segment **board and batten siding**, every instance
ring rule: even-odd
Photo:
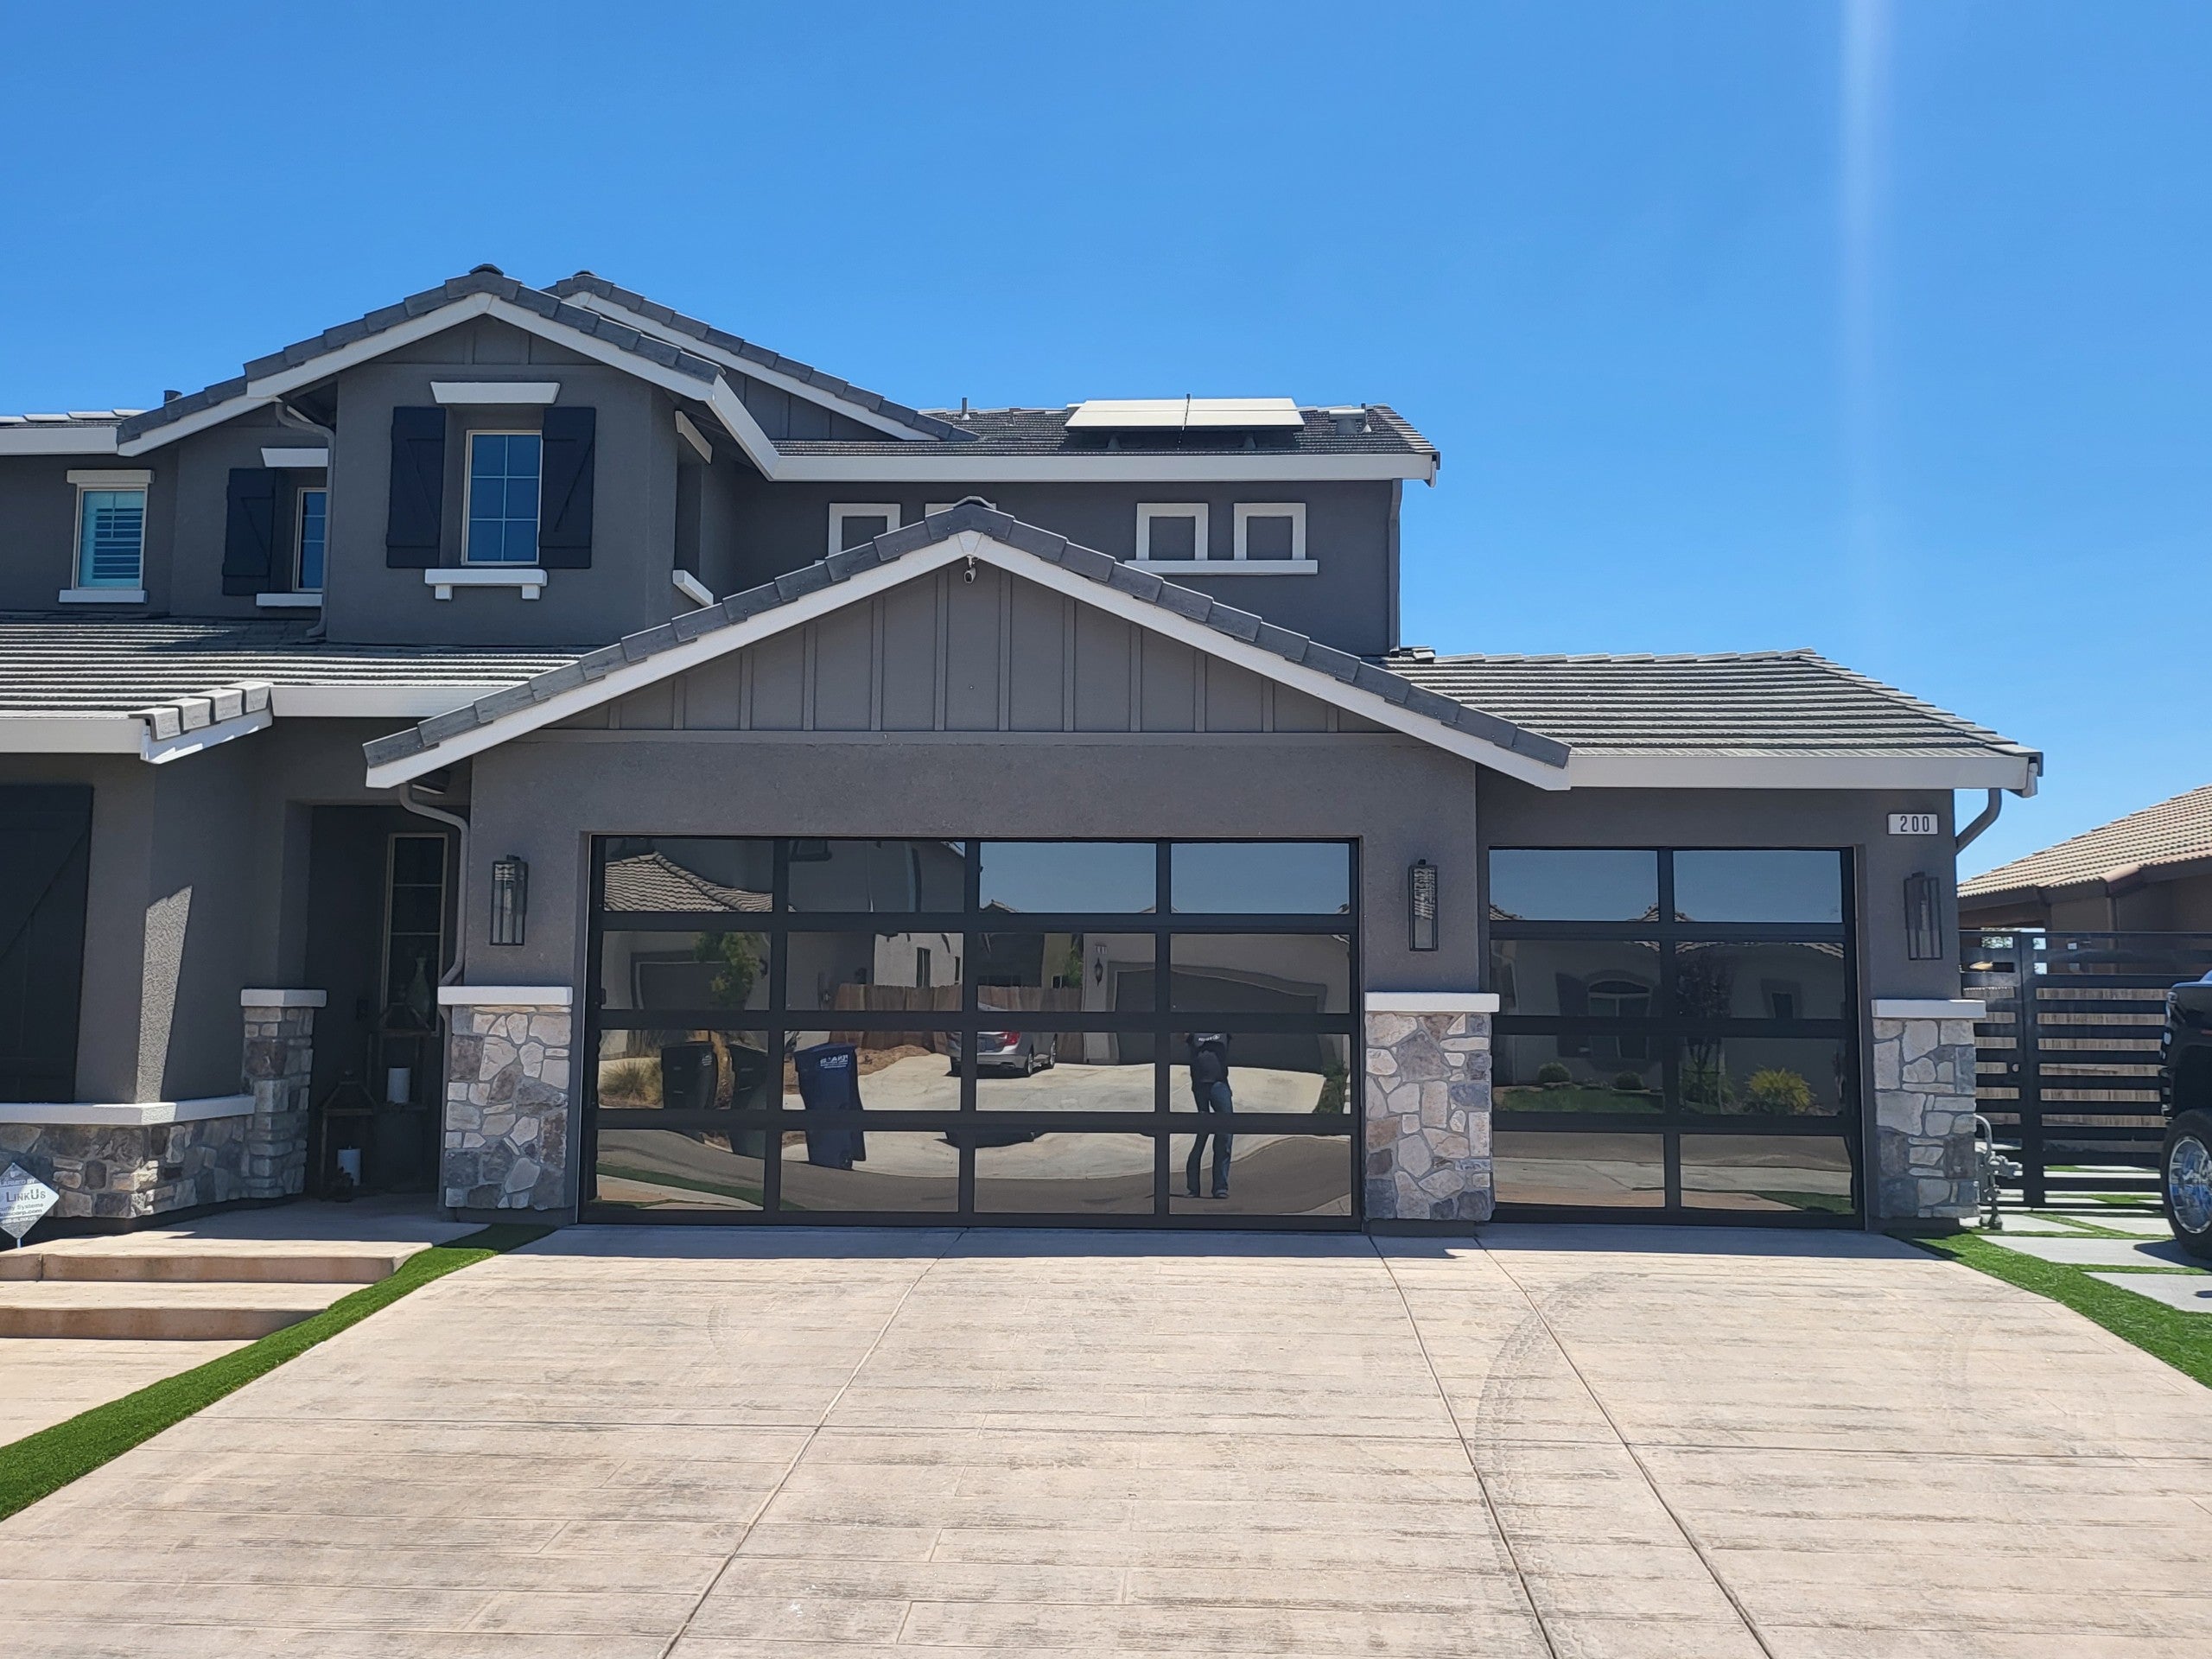
[[[937,572],[561,723],[563,729],[761,732],[1313,733],[1382,730],[1368,721],[1074,599],[994,569],[980,568],[970,582],[955,568]]]

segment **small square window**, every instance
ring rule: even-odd
[[[294,590],[303,593],[320,593],[324,585],[327,493],[327,487],[311,487],[298,491],[296,514],[296,550],[294,577]]]
[[[833,504],[829,510],[829,552],[832,555],[860,545],[900,526],[899,509],[897,504]]]
[[[1138,505],[1135,560],[1140,563],[1192,563],[1208,558],[1208,508],[1205,503]]]
[[[1304,503],[1238,503],[1234,511],[1234,557],[1241,561],[1266,562],[1302,562],[1306,558],[1306,507]]]
[[[465,558],[470,563],[533,565],[537,562],[542,439],[536,432],[479,432],[469,433]]]

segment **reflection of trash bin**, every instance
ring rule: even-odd
[[[852,1044],[826,1043],[797,1050],[793,1058],[803,1108],[810,1112],[849,1112],[861,1109],[857,1083],[857,1048]],[[860,1128],[809,1128],[806,1131],[808,1161],[818,1166],[848,1169],[866,1158],[863,1134]]]
[[[718,1071],[714,1046],[708,1042],[685,1042],[663,1046],[659,1051],[662,1107],[671,1110],[712,1110],[715,1105]]]

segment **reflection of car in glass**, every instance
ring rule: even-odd
[[[2174,986],[2167,994],[2165,1026],[2162,1037],[2164,1054],[2163,1098],[2168,1124],[2159,1166],[2165,1213],[2174,1236],[2188,1253],[2212,1260],[2212,975],[2205,980]]]
[[[1051,1036],[1014,1032],[984,1032],[976,1033],[976,1065],[979,1073],[987,1070],[1009,1071],[1025,1077],[1054,1065]],[[963,1037],[956,1033],[950,1040],[950,1072],[957,1073],[963,1058]]]

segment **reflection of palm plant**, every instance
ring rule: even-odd
[[[1675,963],[1675,995],[1680,1017],[1694,1025],[1728,1019],[1733,1005],[1733,970],[1726,957],[1712,950],[1684,950],[1677,954]],[[1694,1106],[1722,1107],[1732,1098],[1732,1089],[1726,1072],[1722,1057],[1722,1039],[1708,1034],[1686,1036],[1681,1085],[1685,1102]]]
[[[1780,1068],[1766,1068],[1753,1073],[1745,1084],[1746,1103],[1760,1110],[1789,1114],[1805,1114],[1814,1110],[1814,1094],[1809,1082],[1797,1072]]]
[[[695,960],[717,964],[710,978],[710,991],[717,1007],[743,1007],[759,978],[761,964],[753,935],[734,932],[702,935],[695,947]]]

